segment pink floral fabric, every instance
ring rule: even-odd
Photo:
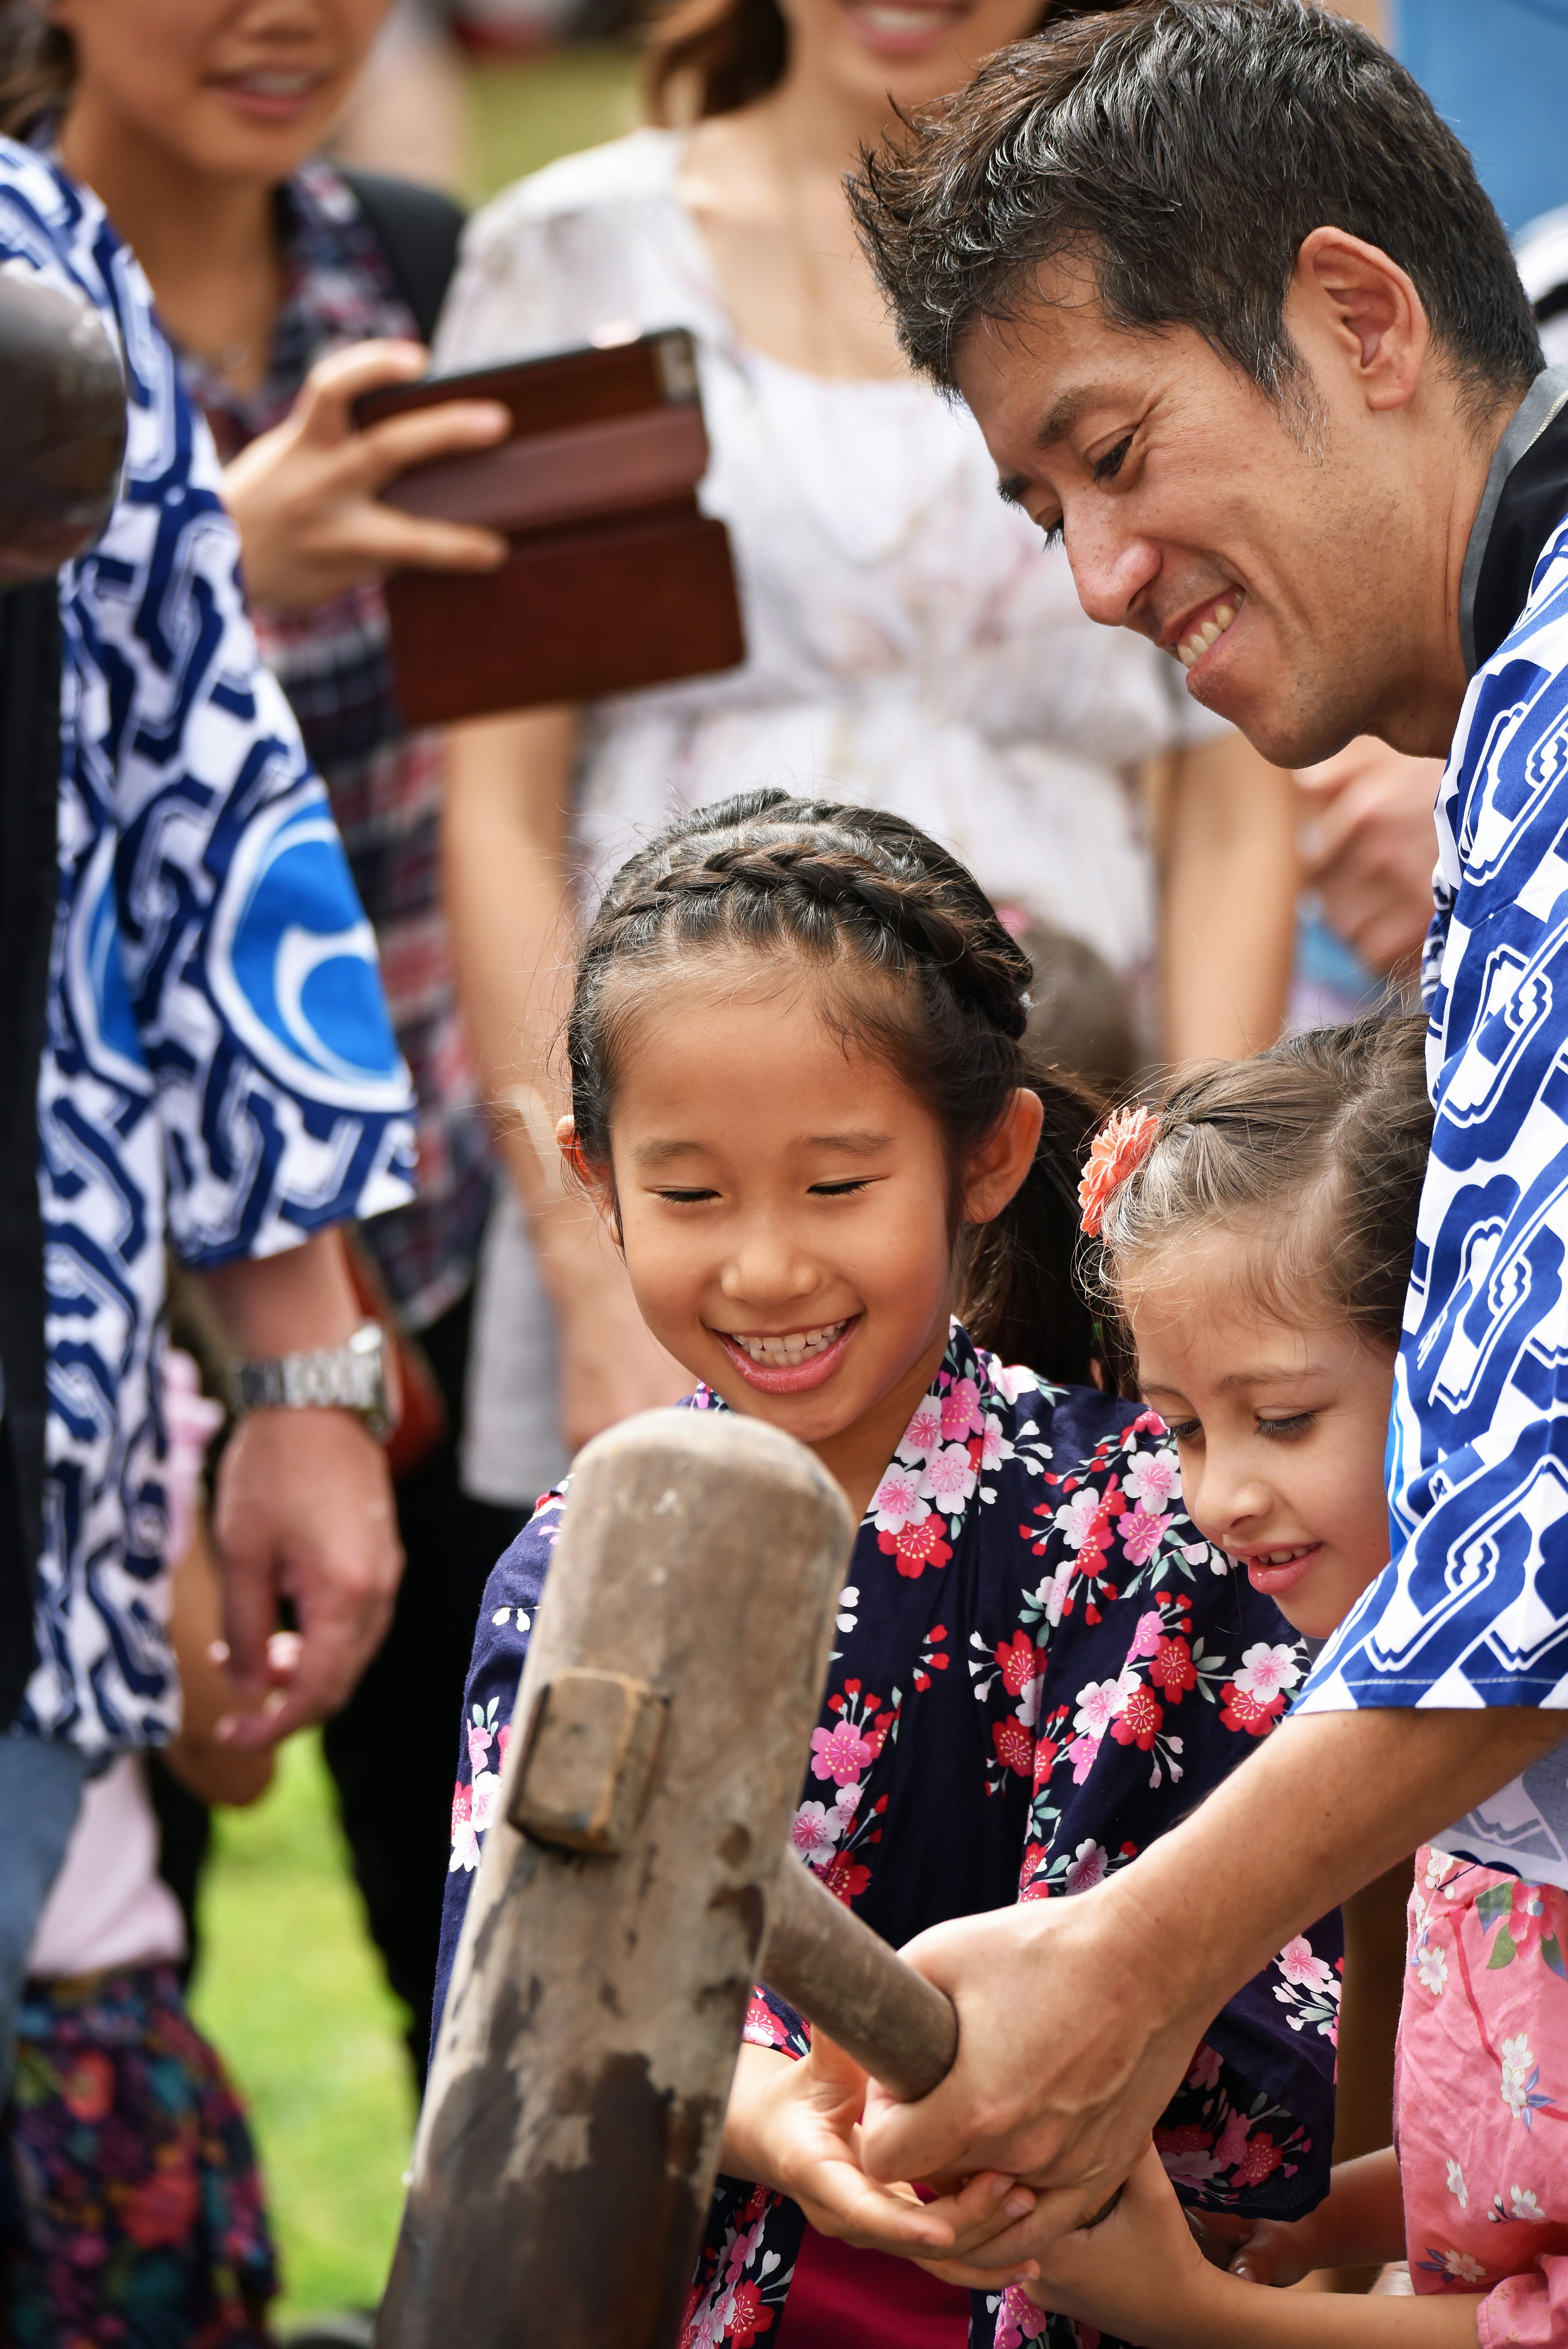
[[[1408,1915],[1407,1961],[1398,2041],[1395,2113],[1411,2277],[1418,2292],[1482,2293],[1477,2324],[1482,2349],[1521,2343],[1545,2349],[1568,2338],[1568,1894],[1424,1848],[1418,1853]]]

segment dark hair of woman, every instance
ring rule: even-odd
[[[768,95],[784,77],[789,57],[789,31],[777,0],[669,0],[650,9],[645,22],[645,91],[650,119],[663,125],[735,111]],[[1044,0],[1038,25],[1119,5],[1114,0]]]
[[[1095,1322],[1075,1283],[1078,1164],[1103,1107],[1085,1085],[1037,1064],[1026,1042],[1031,964],[965,868],[899,815],[760,790],[703,808],[672,824],[616,873],[582,947],[566,1038],[579,1158],[592,1169],[611,1165],[610,1125],[618,1066],[657,978],[704,952],[749,953],[815,966],[818,1008],[846,1050],[862,1050],[889,1064],[935,1120],[946,1145],[954,1242],[961,1256],[958,1309],[973,1338],[1011,1362],[1026,1363],[1051,1381],[1088,1382],[1096,1353]],[[1038,1093],[1046,1116],[1031,1172],[1007,1207],[990,1224],[965,1226],[959,1218],[964,1165],[996,1127],[1018,1087]]]
[[[40,119],[62,109],[67,103],[76,77],[75,48],[68,32],[49,24],[34,0],[0,0],[0,135],[26,140]]]

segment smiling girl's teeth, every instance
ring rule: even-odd
[[[760,1336],[731,1332],[732,1341],[742,1347],[753,1361],[760,1364],[795,1366],[814,1354],[820,1353],[835,1341],[848,1324],[844,1319],[830,1325],[778,1336]]]
[[[1184,668],[1191,668],[1233,624],[1236,616],[1237,605],[1228,602],[1216,606],[1212,617],[1178,647],[1178,656]]]
[[[1295,1562],[1306,1554],[1312,1545],[1303,1545],[1287,1549],[1263,1554],[1257,1562],[1270,1568],[1287,1565]]]

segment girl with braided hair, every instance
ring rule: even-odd
[[[606,1221],[652,1332],[698,1382],[690,1407],[756,1414],[804,1441],[840,1480],[861,1519],[820,1726],[812,1733],[793,1840],[827,1885],[895,1944],[942,1920],[1030,1899],[1084,1894],[1172,1823],[1274,1727],[1304,1661],[1278,1611],[1201,1537],[1181,1511],[1176,1457],[1155,1415],[1109,1392],[1089,1312],[1073,1285],[1078,1163],[1098,1118],[1092,1097],[1027,1059],[1028,962],[966,870],[899,816],[758,792],[690,814],[664,832],[615,874],[583,944],[567,1035],[573,1112],[559,1128],[562,1154]],[[1034,2208],[1029,2189],[987,2173],[929,2201],[861,2173],[854,2137],[866,2083],[766,1989],[753,1998],[727,2125],[722,2169],[687,2313],[686,2349],[746,2349],[779,2327],[799,2349],[950,2349],[995,2338],[1001,2296],[1024,2262],[975,2278],[964,2261]],[[1319,1986],[1315,2008],[1282,2007],[1275,1965],[1216,2018],[1165,2121],[1180,2190],[1202,2207],[1278,2218],[1310,2209],[1328,2174],[1337,1925],[1331,1920],[1285,1954]],[[449,1968],[497,1788],[519,1674],[569,1494],[548,1494],[487,1588],[467,1697],[442,1949]]]

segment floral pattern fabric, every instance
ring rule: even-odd
[[[1483,2292],[1477,2323],[1482,2349],[1522,2342],[1544,2348],[1568,2335],[1568,2133],[1560,2137],[1568,2112],[1568,1892],[1468,1862],[1429,1847],[1418,1852],[1410,1904],[1396,2083],[1396,2122],[1411,2277],[1418,2292]]]
[[[1090,1390],[1050,1388],[977,1350],[956,1323],[944,1363],[867,1509],[843,1591],[822,1717],[810,1742],[793,1839],[823,1882],[894,1946],[937,1922],[1025,1899],[1068,1897],[1125,1865],[1222,1778],[1274,1726],[1305,1663],[1277,1610],[1202,1541],[1181,1511],[1176,1452],[1158,1417]],[[1295,1942],[1217,2018],[1162,2123],[1161,2149],[1185,2199],[1205,2206],[1296,2216],[1326,2190],[1331,2138],[1339,1940],[1332,1920]],[[457,1784],[438,2013],[486,1826],[493,1816],[511,1705],[566,1495],[550,1494],[490,1578],[476,1640]],[[682,2349],[748,2349],[779,2321],[805,2223],[799,2207],[749,2183],[720,2178],[693,2290]],[[1042,2337],[1059,2349],[1075,2339],[1068,2322],[983,2293],[974,2297],[973,2344]],[[808,2025],[761,1987],[748,2013],[747,2038],[799,2055],[809,2044]],[[724,1407],[700,1388],[694,1407]]]
[[[25,2349],[264,2349],[266,2304],[278,2289],[272,2245],[249,2128],[215,2054],[190,2021],[172,1967],[118,1970],[67,1981],[29,1982],[21,2012],[15,2085],[5,2130],[25,2209],[25,2242],[6,2259],[0,2251],[0,2334]]]

